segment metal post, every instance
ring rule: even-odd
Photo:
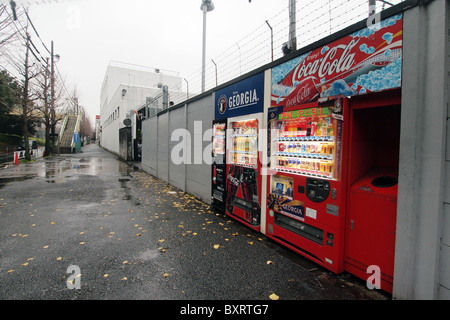
[[[207,5],[205,4],[203,4],[203,42],[202,61],[202,94],[205,90],[205,69],[206,61],[205,63],[206,55],[206,23],[207,9]]]
[[[217,69],[217,65],[212,58],[211,60],[215,66],[215,70],[216,82],[216,88],[218,85],[218,78]]]
[[[273,29],[267,20],[266,21],[266,22],[269,27],[271,31],[271,58],[272,60],[271,59],[272,63],[274,59],[273,46]]]
[[[184,79],[187,84],[187,100],[189,100],[189,83],[184,77]]]

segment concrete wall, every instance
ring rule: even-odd
[[[120,158],[126,161],[128,161],[132,160],[132,145],[131,132],[131,128],[129,127],[127,128],[123,128],[119,130],[119,154]]]
[[[210,204],[211,190],[211,167],[210,162],[211,152],[208,152],[211,142],[211,138],[207,131],[211,128],[214,115],[213,95],[207,95],[185,105],[159,114],[142,122],[143,139],[142,150],[142,168],[149,173],[197,197],[205,202]],[[180,157],[185,157],[180,164]],[[174,162],[173,157],[178,158]]]
[[[182,190],[186,190],[186,174],[187,166],[178,164],[173,162],[174,161],[169,161],[169,183]],[[185,133],[180,130],[186,128],[187,120],[186,112],[187,106],[185,105],[184,107],[180,108],[170,111],[170,117],[169,130],[171,138],[177,129],[179,133]],[[183,135],[183,139],[170,139],[169,144],[170,155],[172,158],[172,152],[176,152],[178,149],[173,150],[181,143],[184,141],[186,142],[187,135]],[[180,151],[177,156],[183,155]],[[184,146],[187,147],[187,145]]]
[[[404,14],[402,96],[398,206],[393,299],[450,299],[450,151],[449,104],[450,40],[449,23],[450,0],[437,0],[423,1],[407,0],[401,7]],[[214,116],[213,111],[214,94],[206,94],[184,106],[171,110],[143,122],[143,168],[150,173],[210,203],[211,166],[201,159],[210,141],[203,141],[206,128],[210,128]],[[187,128],[184,138],[186,157],[185,164],[176,164],[171,161],[172,151],[177,151],[180,141],[172,141],[172,134],[179,128]]]
[[[448,106],[448,55],[449,51],[448,28],[449,0],[437,0],[435,1],[423,1],[420,5],[405,11],[404,18],[403,45],[402,110],[399,186],[394,283],[394,298],[403,299],[426,299],[449,298],[449,242],[448,233],[444,237],[443,230],[449,231],[448,209],[450,202],[448,187],[450,175],[448,169],[450,158],[447,138]]]
[[[157,176],[157,171],[158,143],[157,144],[158,134],[158,117],[153,117],[142,122],[142,130],[143,134],[142,141],[142,165],[144,170],[148,172],[154,176]]]
[[[214,116],[214,94],[198,100],[188,105],[187,112],[187,128],[191,138],[191,158],[186,168],[186,192],[190,193],[210,204],[211,200],[211,154],[212,148],[208,151],[207,147],[211,145],[211,130],[209,137],[205,131],[211,129]],[[206,161],[202,161],[204,153]]]

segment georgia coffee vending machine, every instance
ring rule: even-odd
[[[344,97],[334,99],[323,99],[319,102],[290,107],[279,106],[270,108],[268,112],[268,153],[270,157],[270,173],[267,178],[267,203],[266,236],[336,273],[344,271],[344,258],[346,182],[345,150],[346,120],[348,109],[348,101]]]

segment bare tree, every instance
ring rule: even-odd
[[[83,106],[79,106],[80,110],[82,113],[82,119],[80,125],[80,136],[83,137],[92,137],[94,131],[92,123],[86,112],[85,108]]]
[[[7,10],[7,6],[3,4],[0,4],[0,49],[14,41],[18,39],[18,35],[19,35],[22,29],[17,27],[14,23],[13,17],[11,15]],[[23,11],[18,13],[16,18],[19,19],[23,15]]]
[[[51,102],[52,97],[51,82],[51,74],[49,60],[47,57],[46,63],[43,67],[37,80],[39,87],[39,101],[38,108],[40,115],[40,121],[45,127],[45,155],[49,155],[54,146],[50,143],[54,140],[50,138],[51,128],[64,118],[64,115],[60,112],[55,112],[55,115],[53,115]],[[55,86],[56,86],[54,94],[54,103],[55,109],[58,109],[63,93],[59,86],[57,81]]]
[[[25,56],[23,67],[20,71],[22,78],[23,85],[22,100],[21,104],[22,106],[23,132],[25,147],[25,159],[31,160],[29,145],[29,132],[28,127],[31,116],[35,106],[34,102],[37,98],[36,94],[32,90],[32,85],[31,81],[39,75],[36,63],[31,61],[30,56],[31,49],[30,44],[30,37],[28,33],[26,33]]]

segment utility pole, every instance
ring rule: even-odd
[[[290,0],[289,3],[290,16],[289,35],[290,50],[295,51],[297,50],[296,27],[296,0]]]
[[[22,101],[23,133],[25,145],[25,156],[26,160],[31,160],[29,144],[29,139],[28,124],[29,114],[28,116],[29,110],[28,111],[29,103],[29,83],[30,79],[29,72],[29,67],[28,62],[29,64],[30,41],[30,37],[27,31],[26,36],[26,47],[24,71],[24,77],[23,94]]]
[[[282,50],[284,54],[285,55],[289,54],[294,51],[297,50],[296,27],[296,0],[289,0],[289,40],[282,45]]]
[[[369,0],[369,17],[373,16],[376,12],[376,0]]]
[[[52,145],[52,149],[51,153],[53,154],[53,150],[55,149],[55,127],[56,123],[55,102],[55,85],[54,64],[54,45],[52,40],[51,42],[51,118],[51,127]]]

